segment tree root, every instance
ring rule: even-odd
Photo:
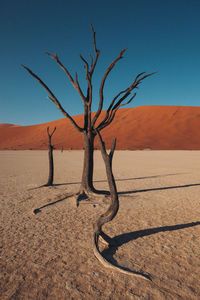
[[[90,201],[92,198],[96,198],[98,199],[103,197],[104,198],[108,197],[110,195],[109,192],[104,191],[103,190],[101,194],[100,192],[101,192],[100,190],[98,194],[94,192],[89,191],[89,192],[84,191],[80,191],[75,194],[77,197],[76,202],[76,206],[78,207],[80,202],[84,200]]]
[[[99,239],[99,234],[95,233],[94,234],[93,245],[93,249],[95,257],[102,263],[104,267],[109,268],[127,275],[135,276],[135,277],[151,281],[152,280],[150,275],[141,273],[140,272],[128,270],[128,269],[123,267],[114,265],[104,258],[101,253],[99,249],[98,243]]]

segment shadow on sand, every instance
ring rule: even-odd
[[[139,238],[155,234],[162,232],[174,231],[192,227],[200,225],[200,221],[196,221],[198,222],[193,222],[184,224],[180,224],[167,226],[152,228],[136,231],[122,234],[114,237],[113,240],[115,242],[116,246],[110,246],[102,251],[101,253],[106,260],[107,260],[114,265],[118,266],[121,268],[118,263],[113,257],[114,255],[117,251],[119,247],[131,241],[133,241]],[[128,268],[124,268],[123,266],[123,269],[125,269],[129,271],[132,271]]]
[[[33,213],[36,214],[37,214],[42,211],[43,208],[51,206],[63,201],[68,198],[69,198],[75,195],[76,194],[71,194],[67,195],[64,197],[55,201],[44,205],[40,207],[33,210]]]
[[[139,190],[126,191],[118,192],[118,195],[130,194],[137,193],[147,192],[152,191],[165,190],[172,189],[185,188],[197,186],[200,186],[200,183],[196,183],[194,184],[190,184],[175,186],[162,187],[156,188],[145,189]]]
[[[116,179],[114,180],[118,182],[122,181],[125,181],[140,180],[151,178],[156,178],[169,176],[173,176],[181,174],[182,173],[177,173],[173,174],[170,174],[158,175],[142,177],[128,178],[120,179]],[[82,183],[80,182],[70,182],[66,183],[63,183],[53,184],[50,186],[46,185],[46,184],[39,186],[31,188],[28,189],[28,191],[37,189],[45,187],[51,188],[54,187],[66,185],[79,185]],[[104,193],[108,194],[108,192],[107,191],[95,190],[95,193],[100,194],[104,194]],[[107,182],[107,180],[95,180],[92,182],[96,183]],[[128,193],[135,192],[136,191],[132,191]],[[123,193],[122,191],[121,193]]]
[[[176,174],[171,174],[157,175],[142,177],[128,178],[120,179],[116,179],[114,180],[119,182],[122,181],[140,180],[144,179],[153,178],[164,177],[169,176],[173,176],[178,175],[183,173],[174,173]],[[68,183],[54,184],[53,186],[67,185],[76,184],[81,184],[81,182],[70,182],[72,183]],[[107,182],[107,180],[95,180],[92,182],[96,183]]]

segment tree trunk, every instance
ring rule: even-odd
[[[93,158],[94,150],[94,139],[95,135],[91,132],[85,132],[83,133],[84,139],[84,148],[85,146],[84,155],[84,159],[83,168],[82,179],[81,183],[80,192],[83,193],[94,192],[93,181],[93,174],[94,162]]]
[[[49,162],[49,175],[47,184],[44,186],[51,186],[53,185],[54,171],[54,167],[53,154],[53,150],[54,148],[51,142],[52,135],[53,135],[56,129],[56,126],[54,129],[51,134],[49,131],[49,127],[47,127],[48,141],[48,146],[49,152],[48,150]]]
[[[53,146],[51,145],[49,145],[49,149],[48,153],[49,159],[49,174],[48,181],[46,185],[47,186],[51,186],[53,185],[54,171],[53,153]]]

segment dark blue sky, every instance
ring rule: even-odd
[[[110,74],[105,87],[105,109],[115,95],[121,90],[126,89],[137,74],[144,71],[148,73],[158,71],[156,75],[146,79],[141,84],[134,102],[129,106],[152,105],[174,105],[199,106],[200,100],[200,0],[194,0],[119,0],[104,0],[100,1],[80,0],[76,1],[60,0],[55,1],[49,0],[0,0],[0,37],[1,42],[0,53],[0,123],[11,123],[23,125],[29,125],[47,122],[64,117],[54,104],[47,99],[47,92],[19,64],[24,64],[30,68],[43,79],[56,95],[66,110],[72,115],[84,113],[82,103],[76,91],[71,85],[63,72],[53,60],[43,53],[47,51],[56,52],[63,63],[69,70],[73,76],[77,70],[83,90],[86,86],[84,68],[79,56],[80,52],[86,59],[93,51],[92,36],[90,25],[92,23],[96,32],[97,48],[101,51],[98,63],[93,78],[94,89],[93,110],[96,110],[98,102],[98,89],[100,81],[107,67],[123,48],[128,47],[127,51]]]

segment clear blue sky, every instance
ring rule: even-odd
[[[131,106],[152,105],[174,105],[199,106],[200,102],[200,0],[103,0],[99,1],[83,0],[72,1],[64,0],[10,0],[0,2],[0,123],[12,123],[22,125],[29,125],[43,123],[64,117],[56,106],[47,99],[47,91],[19,65],[24,64],[41,77],[52,90],[65,108],[72,116],[83,113],[82,101],[58,65],[43,52],[48,51],[52,53],[56,52],[63,63],[69,70],[73,76],[77,70],[81,85],[85,89],[85,75],[82,62],[79,57],[80,52],[86,59],[93,51],[92,36],[90,25],[92,23],[96,32],[97,47],[101,52],[94,76],[93,84],[95,89],[93,110],[96,110],[98,102],[98,89],[100,81],[107,67],[113,59],[117,57],[121,49],[128,47],[127,51],[110,74],[105,87],[105,108],[116,93],[126,88],[137,74],[144,71],[149,73],[155,71],[159,73],[143,81]]]

